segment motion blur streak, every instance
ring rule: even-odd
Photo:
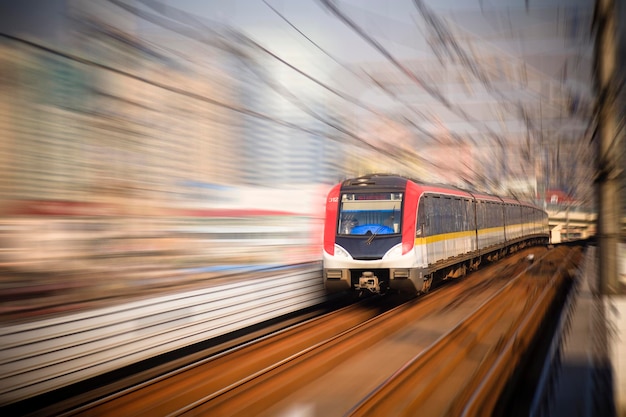
[[[42,313],[44,308],[71,308],[72,303],[137,294],[150,288],[185,284],[184,275],[248,271],[277,265],[318,261],[320,254],[321,220],[325,190],[323,183],[310,181],[317,169],[331,171],[331,166],[309,166],[290,157],[289,143],[282,147],[284,136],[271,144],[240,142],[244,136],[266,119],[234,118],[235,96],[251,86],[208,68],[201,74],[191,61],[177,61],[100,22],[81,21],[74,36],[93,57],[63,52],[11,36],[0,37],[3,98],[0,102],[2,140],[1,147],[0,264],[2,271],[2,312],[4,318]],[[214,81],[209,85],[202,81],[209,71]],[[286,163],[270,169],[277,156]]]
[[[462,21],[453,17],[454,8],[420,0],[384,6],[351,1],[282,3],[270,1],[177,2],[175,7],[155,0],[54,0],[0,5],[0,259],[1,319],[19,318],[72,308],[90,300],[119,298],[233,272],[321,260],[323,203],[330,186],[345,178],[376,172],[385,172],[544,202],[549,189],[566,187],[567,205],[589,202],[592,153],[587,152],[590,95],[587,22],[592,16],[592,1],[579,0],[577,8],[503,9],[478,2]],[[563,37],[582,46],[554,58],[565,65],[560,79],[545,79],[547,62],[526,61],[525,48],[536,39],[512,39],[523,44],[517,57],[489,44],[475,22],[510,25],[511,35],[531,26],[534,35]],[[527,24],[510,18],[517,13],[520,20],[554,18],[556,23]]]

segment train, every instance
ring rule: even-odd
[[[344,180],[330,189],[326,202],[323,239],[323,280],[326,293],[352,291],[361,295],[365,293],[383,294],[389,291],[417,295],[428,292],[434,283],[454,278],[459,278],[476,269],[484,262],[491,262],[527,246],[549,244],[548,213],[533,204],[522,202],[513,197],[503,197],[445,185],[429,184],[400,175],[386,174],[372,174]]]

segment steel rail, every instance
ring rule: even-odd
[[[168,417],[172,417],[181,415],[193,410],[237,389],[242,388],[248,383],[269,375],[273,371],[284,371],[287,365],[293,364],[297,361],[307,359],[314,355],[318,354],[322,351],[330,349],[342,343],[347,339],[359,334],[364,334],[374,327],[378,326],[380,322],[390,317],[395,317],[400,311],[407,310],[414,304],[415,299],[371,318],[366,321],[334,335],[326,339],[299,351],[277,362],[215,392],[209,394],[181,408],[173,413],[167,414]],[[424,297],[429,297],[429,293]]]
[[[461,410],[456,410],[454,414],[464,417],[484,415],[485,411],[490,415],[495,408],[500,393],[503,388],[502,381],[510,378],[520,360],[522,355],[532,342],[532,338],[541,322],[535,318],[548,311],[550,299],[549,296],[556,292],[555,285],[546,285],[528,313],[524,316],[523,320],[514,332],[513,337],[509,337],[506,344],[485,375],[474,390],[472,395]],[[554,283],[564,276],[569,274],[568,268],[577,252],[571,249],[567,256],[550,278],[550,284]]]
[[[65,414],[111,415],[115,413],[150,415],[151,411],[163,415],[197,414],[206,413],[208,409],[243,415],[262,412],[284,397],[287,392],[291,392],[331,367],[342,363],[355,353],[382,340],[387,335],[403,328],[409,318],[412,322],[418,317],[426,317],[437,311],[443,312],[456,305],[460,299],[473,299],[481,293],[480,301],[490,295],[484,293],[486,284],[494,279],[486,277],[482,280],[458,282],[464,286],[462,292],[442,292],[436,291],[378,315],[353,327],[347,326],[345,316],[341,321],[345,331],[339,332],[337,323],[328,325],[315,319],[308,320],[312,333],[301,334],[297,330],[293,332],[293,339],[288,339],[287,329],[261,339],[221,353],[216,359],[227,358],[221,365],[213,361],[216,357],[206,359],[139,385],[116,395]],[[517,262],[502,269],[501,273],[511,267],[515,269],[514,277],[520,268],[527,270],[527,266]],[[263,343],[272,339],[282,341],[268,349],[263,347]],[[498,289],[511,286],[510,281],[505,282],[497,278]],[[352,324],[356,321],[355,317],[350,317]],[[479,340],[481,336],[475,336],[473,340]],[[487,293],[498,290],[494,287]],[[234,373],[230,368],[238,368]]]
[[[64,416],[76,415],[84,413],[92,414],[106,414],[106,410],[111,407],[116,408],[120,407],[117,401],[122,401],[126,397],[138,395],[143,399],[152,395],[159,396],[158,385],[198,368],[212,364],[214,368],[222,360],[227,360],[235,355],[239,355],[251,360],[259,355],[245,355],[248,351],[253,349],[255,353],[263,349],[272,350],[271,346],[275,345],[281,341],[308,332],[324,335],[318,329],[331,329],[341,326],[349,328],[356,322],[360,322],[377,314],[380,310],[380,300],[376,297],[361,301],[331,312],[304,321],[223,350],[218,353],[162,374],[148,380],[123,389],[92,402],[55,415]],[[240,378],[238,381],[228,385],[231,389],[246,382]],[[228,390],[225,387],[212,393],[211,397]],[[355,317],[351,320],[345,320],[346,316],[351,314]],[[369,310],[363,307],[372,304],[375,308]],[[290,348],[296,349],[298,345],[290,345]],[[154,392],[145,392],[151,390],[154,386]]]
[[[424,403],[437,387],[437,383],[449,374],[443,371],[453,369],[463,359],[470,348],[490,329],[486,327],[497,325],[500,317],[504,312],[508,302],[506,293],[514,291],[516,285],[521,284],[522,290],[525,284],[521,281],[533,267],[547,258],[551,252],[547,252],[512,279],[503,287],[478,306],[471,314],[435,341],[426,349],[415,356],[372,391],[345,414],[352,416],[370,415],[385,403],[392,402],[392,397],[396,400],[395,405],[399,405],[399,400],[393,396],[403,384],[407,384],[414,374],[418,372],[440,355],[445,348],[455,342],[468,342],[464,348],[455,350],[451,355],[441,359],[437,374],[416,397],[411,397],[405,405],[411,407],[420,403]],[[471,331],[471,323],[487,315],[488,323],[474,334]],[[499,309],[498,315],[492,315],[494,303],[503,307]],[[398,408],[393,410],[398,413]],[[529,308],[525,304],[524,309]]]
[[[251,415],[261,413],[285,397],[285,393],[297,390],[324,373],[330,368],[340,365],[353,355],[370,347],[406,326],[407,320],[425,316],[436,310],[441,310],[443,305],[454,302],[458,295],[444,292],[444,299],[449,298],[448,302],[442,303],[442,298],[432,298],[433,292],[375,317],[362,324],[335,336],[283,361],[279,366],[268,368],[243,381],[241,385],[233,386],[231,390],[219,393],[222,397],[211,394],[181,409],[171,416],[183,414],[196,415],[208,415],[224,413],[231,415]],[[468,282],[473,287],[481,284]],[[509,286],[508,282],[502,286]]]

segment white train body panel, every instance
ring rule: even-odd
[[[450,258],[476,251],[477,245],[475,236],[475,232],[461,232],[448,235],[438,235],[433,238],[421,238],[415,240],[416,251],[421,254],[422,265],[426,266]]]
[[[478,231],[478,247],[480,250],[496,246],[505,243],[504,230],[503,226],[502,228],[480,229]]]

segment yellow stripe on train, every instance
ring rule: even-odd
[[[473,237],[477,234],[475,230],[469,230],[467,231],[453,232],[424,237],[415,237],[415,245],[425,244],[462,238]],[[504,233],[504,226],[492,227],[494,228],[478,229],[478,235],[480,236],[497,232],[500,233]],[[523,224],[519,224],[507,225],[507,229],[519,230],[520,227],[526,230],[536,227],[540,227],[540,224],[528,223]]]

